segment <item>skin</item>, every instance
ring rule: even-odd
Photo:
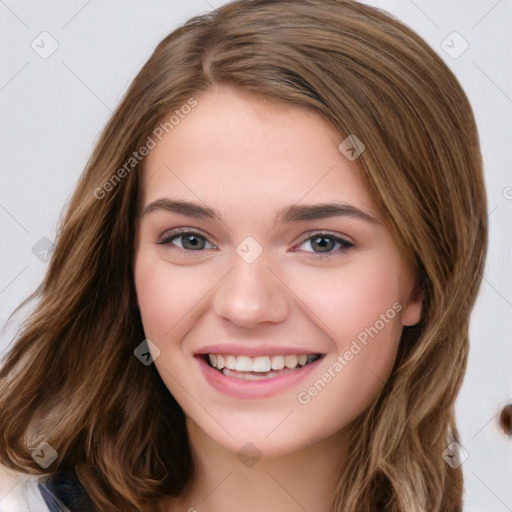
[[[197,202],[220,211],[224,220],[199,219],[160,209],[142,215],[138,222],[134,276],[145,335],[161,350],[154,363],[163,380],[184,411],[197,470],[195,478],[182,497],[166,502],[166,510],[207,510],[211,512],[327,510],[335,484],[333,473],[343,457],[345,428],[369,406],[389,376],[396,354],[402,327],[420,321],[422,297],[414,275],[402,259],[362,181],[357,161],[350,161],[337,149],[342,139],[320,115],[309,110],[280,104],[224,86],[215,86],[198,96],[198,105],[146,156],[143,179],[143,207],[165,198]],[[285,345],[296,344],[326,355],[306,379],[272,397],[242,400],[225,395],[208,385],[193,354],[210,342]],[[335,201],[346,203],[374,217],[375,221],[345,216],[275,224],[274,213],[287,205],[307,205]],[[298,393],[306,391],[339,360],[364,329],[374,325],[395,303],[401,308],[362,348],[306,405],[298,400]],[[164,245],[157,242],[177,228],[189,228],[203,236],[196,251],[179,235]],[[314,259],[314,254],[325,254],[312,235],[324,230],[353,244],[349,249],[322,238],[332,258]],[[248,264],[235,250],[250,235],[264,250],[254,262]],[[260,457],[250,468],[236,455],[248,442],[257,447]]]

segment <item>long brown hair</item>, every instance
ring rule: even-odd
[[[480,283],[487,242],[486,201],[478,136],[472,110],[458,81],[439,57],[417,34],[384,12],[351,0],[240,0],[192,20],[165,38],[139,73],[104,130],[69,204],[46,276],[36,295],[38,302],[5,360],[0,375],[0,463],[16,470],[41,476],[73,469],[99,511],[151,511],[165,495],[179,495],[195,474],[182,411],[166,388],[153,365],[145,366],[132,353],[144,338],[132,276],[134,242],[143,160],[132,159],[161,121],[212,85],[221,83],[318,112],[344,137],[354,133],[367,147],[358,160],[368,188],[404,258],[415,268],[424,290],[422,319],[418,325],[404,328],[393,373],[371,405],[349,428],[348,452],[340,468],[331,511],[453,512],[462,510],[462,469],[449,466],[441,455],[450,443],[458,441],[453,405],[464,375],[468,350],[468,321]],[[44,470],[33,461],[30,450],[46,440],[59,454],[50,468]]]

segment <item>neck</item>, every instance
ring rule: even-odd
[[[262,457],[237,454],[227,450],[212,440],[193,421],[187,421],[189,438],[194,458],[195,468],[194,478],[183,495],[167,502],[164,509],[168,512],[180,511],[195,512],[238,512],[242,509],[246,512],[260,512],[264,510],[278,510],[282,512],[324,512],[330,509],[332,499],[337,480],[337,472],[343,452],[343,433],[339,432],[304,449],[279,457]]]

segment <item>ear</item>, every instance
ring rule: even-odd
[[[424,293],[423,287],[419,284],[416,285],[411,292],[409,297],[406,302],[402,316],[402,326],[412,326],[416,324],[420,321],[421,317],[423,303]]]

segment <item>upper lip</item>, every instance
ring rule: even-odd
[[[258,357],[256,356],[292,355],[310,355],[323,354],[323,352],[319,350],[315,351],[308,348],[293,346],[265,345],[261,344],[252,346],[248,343],[243,344],[225,343],[221,343],[219,344],[214,344],[202,347],[195,352],[195,355],[220,354],[239,356]]]

